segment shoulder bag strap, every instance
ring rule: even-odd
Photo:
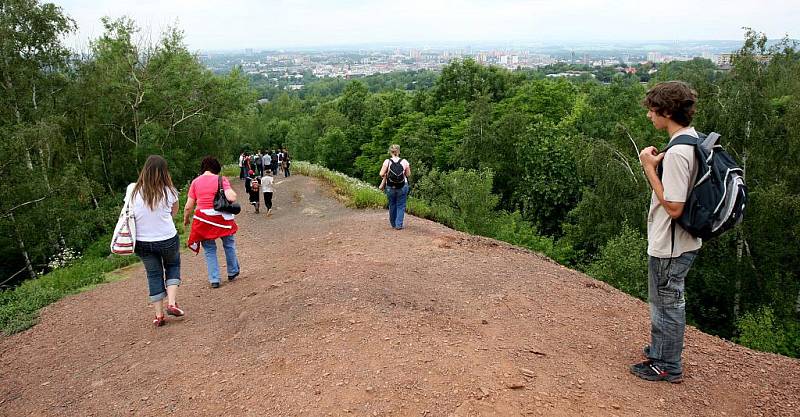
[[[126,191],[126,195],[124,199],[124,203],[123,210],[125,213],[129,215],[133,191],[135,187],[135,183],[131,183],[127,188]]]

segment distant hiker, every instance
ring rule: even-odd
[[[283,149],[279,148],[277,155],[278,163],[278,169],[281,170],[283,169],[284,156]]]
[[[380,171],[380,175],[382,178],[381,189],[384,189],[389,201],[389,221],[391,226],[395,229],[399,230],[403,229],[404,212],[406,205],[407,197],[409,189],[408,182],[408,178],[411,174],[410,165],[408,161],[400,158],[400,149],[399,145],[394,144],[388,149],[391,157],[385,160]]]
[[[136,183],[131,185],[131,207],[134,214],[136,226],[136,243],[134,252],[143,262],[148,280],[149,300],[155,308],[154,326],[161,326],[165,323],[164,310],[164,299],[167,299],[166,313],[172,316],[179,317],[184,315],[184,311],[180,309],[176,301],[178,288],[181,283],[179,241],[178,234],[172,217],[178,212],[178,193],[169,174],[167,162],[162,156],[152,155],[147,159]]]
[[[232,281],[239,275],[240,269],[236,252],[235,237],[238,227],[234,219],[234,215],[214,210],[214,199],[218,192],[221,179],[225,198],[232,202],[236,200],[237,196],[226,177],[220,177],[221,165],[216,158],[207,155],[201,163],[201,170],[202,174],[193,180],[189,189],[187,201],[184,210],[184,225],[188,226],[191,221],[191,230],[187,246],[196,253],[203,247],[208,271],[208,278],[212,288],[220,287],[219,267],[216,253],[217,247],[215,240],[221,238],[226,260],[228,280]]]
[[[684,340],[685,324],[685,279],[702,243],[700,239],[694,237],[674,221],[683,213],[688,194],[694,185],[697,168],[694,145],[674,145],[662,154],[653,146],[645,147],[638,156],[652,189],[648,220],[648,296],[651,320],[651,342],[643,349],[647,360],[631,366],[630,371],[641,379],[678,383],[682,381],[682,364],[681,357]],[[695,138],[700,137],[691,124],[697,101],[696,93],[687,83],[677,81],[659,83],[648,91],[643,103],[648,110],[647,115],[656,129],[666,131],[670,137],[670,143],[685,135]],[[659,164],[664,172],[659,176]]]
[[[262,157],[261,150],[259,150],[254,157],[255,162],[256,170],[255,170],[259,177],[264,175],[263,174],[263,168],[264,170]]]
[[[284,173],[284,177],[288,177],[291,175],[290,172],[290,166],[291,162],[288,151],[284,147],[283,152],[283,166],[282,166]]]
[[[267,170],[271,170],[272,160],[271,162],[271,157],[269,153],[269,150],[266,150],[262,156],[262,165],[264,170],[262,173],[262,177]]]
[[[278,158],[277,154],[275,150],[271,150],[271,158],[272,166],[271,170],[272,172],[272,176],[277,175],[279,165]]]
[[[256,176],[251,179],[251,182],[248,190],[249,200],[250,204],[254,207],[255,214],[260,212],[260,177]]]
[[[261,178],[261,191],[263,194],[265,207],[267,211],[267,215],[270,216],[272,213],[272,200],[274,189],[273,185],[274,181],[270,170],[266,170],[265,176]]]
[[[244,172],[246,176],[247,172],[253,169],[249,152],[245,152],[245,156],[243,162]]]
[[[245,153],[243,152],[239,155],[238,164],[240,168],[240,173],[239,178],[243,180],[245,177],[245,169],[244,165]]]

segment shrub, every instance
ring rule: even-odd
[[[605,246],[601,248],[599,258],[588,267],[586,271],[589,275],[606,282],[627,293],[642,299],[647,299],[647,287],[648,277],[647,264],[648,260],[647,253],[647,239],[626,223],[623,227],[621,233],[609,240]]]
[[[456,229],[487,236],[491,229],[490,223],[486,221],[494,216],[494,210],[499,201],[499,197],[492,193],[493,174],[490,170],[479,171],[458,169],[450,172],[443,172],[433,169],[425,176],[420,179],[416,186],[419,197],[430,205],[434,218]]]
[[[786,335],[782,326],[776,321],[776,317],[771,307],[763,307],[755,312],[749,312],[736,322],[739,333],[736,342],[756,350],[771,352],[782,352],[786,345]]]

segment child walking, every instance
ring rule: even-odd
[[[250,204],[252,204],[255,209],[255,213],[260,213],[259,207],[260,203],[259,201],[260,179],[257,175],[251,179],[250,186],[248,190]]]
[[[267,215],[271,217],[272,207],[272,198],[274,190],[273,186],[274,180],[271,174],[271,170],[267,169],[265,172],[265,176],[261,179],[261,190],[263,194],[264,198],[265,207],[267,210]]]

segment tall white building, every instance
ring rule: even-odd
[[[649,52],[647,55],[647,60],[650,62],[657,63],[661,63],[663,60],[661,53],[657,52]]]

